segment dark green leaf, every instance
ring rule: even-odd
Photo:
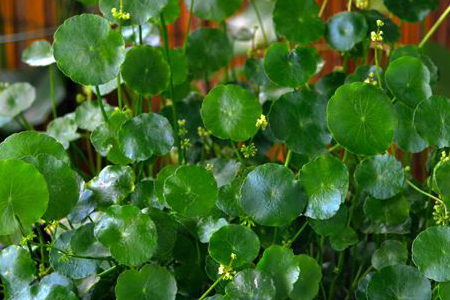
[[[376,250],[372,257],[371,261],[374,268],[380,270],[385,267],[393,265],[401,265],[406,264],[408,257],[408,251],[403,243],[395,240],[387,240],[382,243],[380,248]]]
[[[397,113],[398,119],[398,126],[395,133],[394,137],[394,141],[399,148],[405,151],[413,153],[418,153],[422,151],[429,146],[428,142],[425,140],[418,134],[414,125],[414,112],[415,110],[406,105],[399,101],[395,105]]]
[[[164,206],[162,202],[160,202],[155,192],[155,182],[149,179],[144,179],[137,184],[133,192],[130,196],[130,200],[132,204],[142,209],[146,208],[151,207],[163,210]]]
[[[332,236],[337,234],[341,232],[345,227],[347,222],[348,210],[345,205],[341,205],[341,206],[337,212],[334,216],[328,219],[323,220],[317,219],[309,219],[309,223],[316,233],[325,236]]]
[[[357,243],[358,241],[358,236],[356,232],[350,227],[346,227],[346,228],[337,234],[330,237],[330,240],[332,248],[336,251],[343,251],[349,247]]]
[[[150,208],[147,213],[155,223],[158,237],[157,242],[157,247],[154,256],[155,259],[164,260],[169,258],[175,245],[177,238],[177,229],[178,225],[173,217],[167,213],[157,209]]]
[[[342,72],[336,71],[338,72],[332,72],[325,75],[318,80],[315,89],[318,93],[324,96],[327,100],[332,96],[333,96],[335,92],[339,87],[345,83],[346,78],[346,74]]]
[[[103,246],[96,238],[94,235],[94,223],[89,223],[82,226],[75,230],[71,238],[70,243],[70,248],[78,255],[97,257],[106,257],[110,256],[110,251]]]
[[[384,3],[389,10],[400,18],[409,22],[417,22],[421,21],[432,11],[438,8],[439,4],[439,0],[411,0],[407,1],[389,0],[383,0]]]
[[[191,9],[191,4],[194,3],[193,12],[200,18],[204,20],[208,20],[221,21],[230,16],[234,14],[241,6],[242,0],[197,0],[193,2],[190,0],[184,0],[185,3],[188,9]]]
[[[328,43],[331,47],[339,51],[348,51],[352,49],[356,44],[364,40],[367,34],[368,30],[368,26],[364,15],[358,12],[342,12],[333,16],[327,23],[326,32],[325,36]]]
[[[438,165],[436,168],[435,173],[435,179],[434,177],[439,192],[447,198],[450,198],[450,161],[446,160]]]
[[[276,293],[276,289],[272,279],[270,276],[259,270],[249,269],[245,269],[237,274],[230,283],[226,287],[226,291],[227,295],[233,299],[240,300],[272,300]]]
[[[392,226],[399,225],[403,223],[407,220],[409,216],[409,212],[410,204],[403,196],[398,196],[390,199],[381,200],[370,197],[368,197],[364,204],[364,210],[365,214],[370,220],[374,222]]]
[[[36,270],[34,261],[32,260],[28,251],[18,246],[12,245],[0,251],[0,277],[2,281],[6,298],[10,295],[14,295],[15,294],[27,286],[33,281]]]
[[[378,29],[377,20],[381,20],[384,24],[382,28],[383,34],[383,42],[390,44],[395,43],[399,40],[401,35],[399,26],[391,19],[380,12],[371,8],[370,10],[362,10],[361,13],[365,16],[368,26],[368,31],[369,35],[372,31],[376,32]]]
[[[157,175],[155,182],[155,192],[158,198],[160,203],[164,203],[166,202],[164,196],[164,184],[166,179],[170,176],[176,171],[177,167],[176,165],[167,165],[161,169]]]
[[[297,256],[297,260],[300,268],[300,274],[299,279],[295,282],[294,287],[289,296],[292,300],[313,300],[318,293],[319,289],[319,284],[322,279],[322,271],[320,266],[317,261],[313,258],[307,255],[302,254]]]

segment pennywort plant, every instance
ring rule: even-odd
[[[0,115],[16,122],[26,130],[9,135],[0,145],[0,296],[10,300],[101,299],[134,300],[285,300],[339,299],[378,300],[404,299],[413,300],[450,300],[450,99],[432,92],[439,79],[439,68],[422,49],[450,12],[449,6],[418,46],[400,44],[400,27],[389,17],[394,15],[406,22],[420,22],[438,6],[438,0],[347,1],[347,9],[324,20],[324,11],[329,1],[299,0],[278,0],[266,3],[256,0],[184,0],[190,12],[186,42],[178,49],[170,46],[167,25],[176,21],[181,11],[178,0],[83,0],[90,4],[98,4],[101,14],[84,13],[67,19],[55,32],[53,44],[38,40],[23,52],[24,63],[51,69],[52,122],[36,131],[23,114],[36,98],[35,88],[28,83],[1,84]],[[57,68],[80,87],[75,110],[64,114],[56,107],[53,74]],[[231,31],[226,22],[245,5],[260,24],[248,29],[247,37]],[[326,46],[342,55],[344,64],[323,75],[324,61],[318,48]],[[247,40],[249,48],[244,67],[236,67],[232,61],[236,40]],[[272,4],[276,36],[272,35],[259,6]],[[412,156],[420,152],[426,179],[417,181]],[[159,29],[159,47],[149,43],[150,27]],[[213,21],[190,32],[192,17]],[[381,5],[388,10],[373,10]]]

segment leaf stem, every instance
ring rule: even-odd
[[[375,50],[374,48],[375,53],[374,54],[376,66],[376,72],[378,84],[380,89],[383,89],[382,86],[380,72],[380,64],[378,50],[378,45],[376,42],[375,46]]]
[[[190,34],[191,21],[192,21],[194,5],[194,0],[191,0],[190,4],[189,15],[186,31],[186,34],[184,46],[184,51],[186,48],[186,46],[188,38]]]
[[[440,203],[444,204],[443,200],[431,194],[424,191],[418,187],[412,182],[410,180],[406,179],[407,184],[420,193]]]
[[[54,79],[54,74],[53,65],[50,65],[49,68],[50,86],[51,95],[52,107],[53,118],[56,119],[57,117],[57,111],[55,98]]]
[[[117,87],[118,105],[120,110],[122,110],[123,106],[122,99],[121,82],[121,76],[120,69],[117,78]],[[121,36],[122,36],[122,27],[119,21],[119,25],[118,29]]]
[[[330,286],[329,292],[328,295],[328,300],[332,300],[334,299],[335,287],[337,281],[342,271],[342,267],[344,260],[344,251],[342,251],[339,253],[338,260],[338,264],[336,270],[336,274]]]
[[[25,125],[25,127],[26,129],[31,131],[35,131],[34,127],[31,124],[27,119],[23,113],[22,111],[19,115]]]
[[[108,275],[112,272],[117,268],[117,265],[116,265],[112,267],[111,268],[104,271],[98,274],[99,277],[104,277]]]
[[[264,25],[262,18],[256,3],[255,4],[255,0],[252,0],[250,1],[257,17],[259,25],[260,26],[263,37],[264,42],[264,46],[267,46],[268,44],[268,40]]]
[[[352,5],[353,0],[348,0],[347,10],[350,11],[351,11]]]
[[[95,85],[97,99],[102,115],[102,116],[106,124],[107,123],[108,125],[109,121],[109,120],[105,110],[103,102],[100,91],[99,86]]]
[[[319,15],[317,16],[322,17],[323,14],[327,5],[329,0],[324,0],[324,2],[323,2],[319,12]]]
[[[244,162],[240,154],[233,141],[230,138],[230,144],[236,155],[239,161],[244,164]]]
[[[341,147],[341,145],[337,143],[336,144],[328,149],[327,150],[328,152],[332,152]]]
[[[225,274],[223,275],[216,280],[203,295],[199,298],[197,299],[199,300],[203,300],[215,287],[218,283],[224,279],[225,275]]]
[[[72,254],[68,253],[65,251],[61,249],[57,248],[53,246],[52,248],[61,253],[65,255],[70,257],[83,259],[100,260],[105,260],[110,261],[113,259],[110,257],[103,257],[87,256]]]
[[[450,5],[449,5],[439,18],[426,35],[420,43],[418,48],[422,48],[429,40],[443,22],[450,12]]]
[[[143,40],[142,29],[142,25],[138,25],[139,35],[139,44],[142,45],[143,45]]]
[[[292,150],[288,150],[288,151],[285,162],[285,167],[289,167],[289,166],[291,160],[292,154]]]
[[[290,248],[293,243],[299,236],[304,230],[307,226],[308,225],[308,221],[305,221],[305,223],[303,225],[297,232],[285,245],[286,248]]]

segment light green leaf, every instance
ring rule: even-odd
[[[57,118],[51,121],[47,126],[46,133],[50,136],[54,138],[63,145],[66,151],[69,147],[70,142],[77,140],[81,135],[77,133],[78,127],[75,121],[75,113],[71,113],[61,117]]]
[[[406,264],[408,257],[408,251],[403,243],[395,240],[385,240],[382,244],[379,249],[377,249],[373,255],[371,260],[372,264],[375,269],[380,270],[385,267],[393,265],[402,265]]]
[[[159,15],[163,11],[164,7],[168,4],[168,0],[127,0],[123,2],[123,11],[130,14],[130,19],[125,21],[119,21],[123,25],[129,25],[133,24],[138,25],[142,25],[146,23],[151,18]],[[119,13],[121,0],[100,0],[99,5],[100,9],[103,14],[109,21],[117,23],[118,21],[113,17],[112,13],[112,9],[116,8]]]
[[[313,258],[307,255],[302,254],[297,256],[297,261],[300,268],[300,275],[297,281],[295,282],[293,290],[290,293],[289,297],[294,300],[313,300],[318,293],[319,289],[319,285],[322,279],[322,271],[320,266],[317,261]]]
[[[48,66],[56,62],[53,56],[53,52],[52,45],[48,41],[44,40],[39,40],[34,42],[22,52],[22,61],[27,64],[34,67],[41,66]]]
[[[30,107],[36,99],[36,90],[31,84],[27,83],[15,83],[0,92],[0,116],[13,118]]]
[[[233,299],[240,300],[272,300],[276,293],[276,289],[272,279],[270,276],[259,270],[250,269],[246,269],[234,275],[233,281],[226,285],[226,294]]]
[[[327,41],[330,46],[336,50],[341,51],[349,51],[358,43],[365,39],[367,34],[368,26],[364,15],[358,12],[343,12],[336,14],[328,20],[325,35]]]

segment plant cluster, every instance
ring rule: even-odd
[[[0,116],[14,120],[27,130],[10,135],[0,145],[0,241],[4,247],[0,252],[0,297],[12,300],[99,300],[106,299],[129,300],[310,300],[314,299],[407,300],[450,300],[450,99],[433,93],[433,86],[439,79],[438,68],[422,49],[450,11],[450,6],[418,45],[400,45],[400,27],[383,11],[372,9],[381,5],[403,21],[419,22],[439,6],[438,0],[348,1],[348,9],[325,20],[322,15],[329,1],[325,0],[320,8],[315,0],[276,0],[272,13],[276,39],[267,34],[258,6],[262,2],[250,0],[248,5],[259,21],[246,37],[228,32],[226,20],[240,9],[244,0],[185,0],[190,13],[188,30],[193,16],[212,22],[189,33],[182,49],[169,46],[167,24],[173,23],[180,14],[179,0],[85,0],[81,2],[98,5],[102,14],[80,14],[67,19],[56,31],[53,44],[38,40],[22,53],[25,64],[50,68],[52,79],[55,66],[80,87],[76,110],[59,117],[52,82],[53,119],[43,131],[36,131],[23,114],[36,98],[35,88],[28,83],[1,84]],[[319,40],[342,55],[345,64],[322,76],[323,61],[317,49]],[[234,40],[246,39],[251,46],[243,69],[232,64]],[[423,152],[426,181],[416,181],[412,167],[412,154]],[[159,28],[162,47],[145,44],[148,23]],[[102,98],[108,94],[117,95],[117,107]],[[161,110],[152,105],[155,95],[160,101]]]

